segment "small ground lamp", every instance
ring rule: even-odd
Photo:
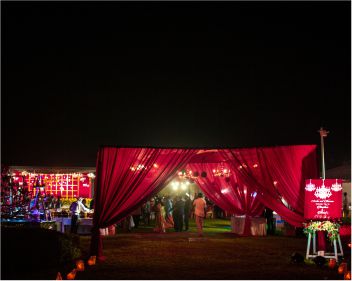
[[[78,260],[76,263],[76,267],[77,271],[84,271],[85,267],[84,266],[84,262],[82,260]]]
[[[75,269],[74,269],[69,273],[67,275],[67,280],[74,280],[76,275],[77,270]]]
[[[91,265],[95,265],[96,261],[96,256],[92,256],[88,259],[88,263],[87,261],[88,265],[93,266]]]
[[[347,270],[347,263],[345,262],[343,262],[339,265],[338,270],[338,274],[345,274]]]
[[[344,276],[344,280],[351,280],[351,272],[349,271],[347,271]]]

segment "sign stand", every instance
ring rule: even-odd
[[[313,258],[319,256],[317,253],[316,248],[316,234],[314,231],[313,235],[310,233],[308,234],[308,238],[306,254],[306,259],[311,258]],[[323,254],[325,255],[320,255],[326,258],[334,258],[337,262],[338,260],[338,256],[343,256],[343,251],[340,236],[338,233],[337,240],[339,244],[339,249],[340,251],[338,253],[337,246],[336,238],[333,242],[334,249],[334,253],[329,253],[327,252]],[[311,242],[313,242],[312,244],[313,252],[314,253],[310,254]]]

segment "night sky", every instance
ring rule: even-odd
[[[2,84],[1,163],[11,165],[56,166],[94,166],[99,145],[198,147],[243,147],[306,144],[320,144],[318,130],[322,125],[331,132],[325,140],[327,169],[351,160],[351,13],[350,2],[250,2],[14,2],[2,2]]]

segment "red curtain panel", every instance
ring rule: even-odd
[[[298,145],[294,146],[284,146],[268,148],[232,149],[218,151],[228,160],[231,166],[241,180],[257,192],[257,198],[266,206],[277,212],[284,220],[297,227],[301,227],[304,220],[303,214],[304,212],[304,180],[308,178],[314,178],[318,176],[316,151],[316,145]]]
[[[216,204],[228,212],[239,215],[246,215],[245,233],[250,234],[250,224],[249,217],[261,215],[264,205],[277,212],[283,219],[294,226],[300,227],[304,221],[304,181],[308,178],[314,178],[318,177],[316,150],[316,145],[296,145],[264,148],[204,150],[195,149],[129,148],[103,147],[99,150],[96,167],[97,171],[95,197],[95,208],[91,249],[92,254],[102,258],[102,243],[98,228],[105,228],[120,221],[146,200],[158,192],[171,181],[178,171],[185,168],[188,163],[188,168],[198,172],[200,176],[195,179],[206,195]],[[232,172],[227,176],[220,176],[213,172],[218,169],[219,162]],[[206,173],[205,177],[201,176],[202,172]]]
[[[93,231],[91,245],[91,254],[102,258],[102,243],[99,231],[99,228],[105,228],[120,221],[140,205],[148,198],[152,197],[155,194],[171,180],[176,172],[187,164],[191,157],[196,154],[198,150],[186,149],[168,149],[146,148],[125,148],[103,147],[98,151],[95,199],[95,209],[93,221]]]

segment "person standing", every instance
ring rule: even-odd
[[[149,200],[147,201],[142,206],[142,210],[143,212],[142,217],[143,215],[143,220],[144,224],[149,226],[150,224],[151,208],[150,201]]]
[[[79,217],[81,212],[85,212],[85,213],[89,212],[89,209],[83,205],[82,201],[83,199],[82,197],[78,197],[76,201],[72,203],[70,207],[71,215],[71,233],[77,234]]]
[[[203,236],[203,226],[205,214],[206,202],[203,197],[203,195],[202,193],[198,193],[197,199],[195,199],[193,203],[194,209],[194,213],[196,221],[198,236]]]
[[[184,210],[184,217],[185,231],[188,231],[189,227],[189,220],[192,208],[192,202],[189,196],[186,195],[184,198],[185,199]]]
[[[135,225],[134,227],[137,228],[139,227],[139,223],[141,215],[142,215],[142,210],[140,205],[139,207],[135,209],[132,213],[133,220]]]
[[[92,211],[94,208],[94,198],[90,201],[90,205],[89,207]]]
[[[61,209],[62,205],[61,198],[62,197],[58,196],[56,201],[55,204],[54,208],[59,209]]]
[[[165,198],[165,207],[164,205],[165,213],[165,228],[173,228],[174,226],[173,211],[173,207],[171,199],[168,195]]]
[[[348,196],[347,192],[344,192],[343,195],[343,217],[348,217],[349,215],[349,207]]]
[[[163,233],[165,233],[166,232],[165,227],[165,221],[163,213],[164,213],[164,207],[162,204],[162,203],[161,199],[157,198],[156,197],[154,206],[155,216],[155,225],[154,232]]]
[[[175,221],[175,231],[177,232],[181,232],[183,228],[184,207],[184,202],[181,197],[182,196],[177,196],[176,199],[176,201],[174,205],[174,211],[173,209]]]
[[[269,208],[265,208],[264,213],[264,215],[267,221],[267,234],[274,235],[272,234],[276,234],[275,233],[273,218],[273,210],[272,210]]]

